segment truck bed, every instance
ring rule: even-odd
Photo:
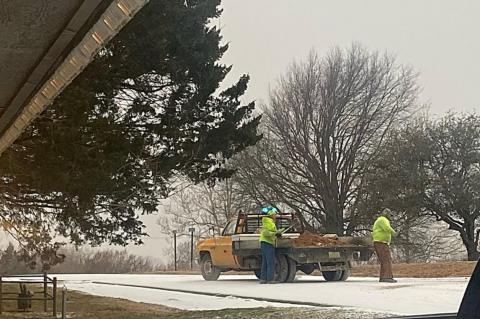
[[[360,247],[372,247],[372,242],[370,238],[366,237],[339,237],[338,240],[331,240],[319,241],[316,243],[313,241],[298,241],[301,234],[299,233],[290,233],[282,235],[282,238],[277,239],[276,244],[276,248],[324,248],[347,247],[357,248]],[[232,241],[235,248],[240,249],[260,249],[259,234],[237,234],[232,236]]]
[[[372,246],[370,238],[358,237],[340,237],[338,241],[342,244],[326,243],[322,243],[318,245],[299,245],[295,240],[299,238],[300,233],[290,233],[284,235],[276,241],[276,247],[278,252],[296,256],[296,261],[306,263],[322,261],[348,260],[350,256],[357,254],[357,259],[364,260],[368,260],[372,253]],[[232,236],[232,251],[234,255],[242,256],[260,254],[260,249],[259,234],[238,234]]]

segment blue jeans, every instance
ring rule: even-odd
[[[268,281],[272,281],[274,280],[275,258],[275,247],[271,244],[262,241],[261,244],[262,263],[261,270],[261,274],[260,279],[263,280]]]

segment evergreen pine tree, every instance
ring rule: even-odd
[[[218,29],[210,25],[211,20],[220,16],[219,0],[190,0],[188,5],[176,0],[153,0],[117,35],[85,70],[0,158],[0,171],[3,187],[0,198],[3,208],[0,213],[7,222],[2,227],[17,237],[34,257],[40,255],[44,262],[56,263],[60,260],[54,253],[61,244],[53,242],[54,235],[60,235],[77,244],[89,243],[95,245],[103,243],[124,245],[131,242],[140,243],[144,230],[138,215],[155,211],[161,199],[167,197],[173,189],[175,178],[182,176],[194,182],[216,180],[233,174],[222,165],[236,153],[257,142],[260,136],[256,133],[260,118],[253,115],[254,103],[242,104],[241,98],[247,88],[249,76],[243,76],[227,90],[220,91],[219,86],[232,67],[218,63],[229,46],[220,44],[222,39]]]

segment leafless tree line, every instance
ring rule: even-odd
[[[368,51],[360,45],[355,44],[347,50],[334,49],[323,58],[312,52],[304,63],[294,63],[279,81],[264,109],[262,128],[263,139],[237,156],[228,163],[237,170],[233,177],[213,188],[205,185],[197,185],[176,197],[163,223],[184,231],[191,225],[199,227],[198,238],[206,236],[209,228],[219,229],[241,209],[250,210],[266,204],[274,204],[298,214],[307,230],[325,233],[368,235],[376,212],[389,207],[395,212],[392,221],[400,232],[394,243],[395,258],[408,262],[458,258],[467,250],[469,259],[476,259],[479,234],[477,217],[480,213],[478,202],[478,182],[480,174],[480,118],[476,116],[448,116],[437,122],[419,116],[417,75],[411,67],[398,64],[391,55]]]
[[[241,189],[239,184],[233,179],[226,179],[212,186],[205,183],[190,186],[174,195],[168,205],[164,206],[163,213],[158,222],[161,228],[164,233],[171,234],[171,230],[176,230],[179,237],[188,236],[190,227],[195,227],[195,239],[207,237],[211,230],[218,234],[228,221],[235,216],[239,210],[247,210],[252,209],[252,203],[249,198]]]
[[[59,253],[64,256],[63,262],[54,266],[48,270],[51,273],[133,273],[152,272],[162,269],[162,266],[155,262],[150,258],[130,254],[125,250],[114,250],[110,249],[100,250],[95,250],[86,248],[76,249],[71,247],[61,249]],[[0,274],[15,274],[38,273],[42,272],[41,264],[36,265],[28,265],[21,259],[21,255],[17,252],[11,243],[4,251],[0,253]]]

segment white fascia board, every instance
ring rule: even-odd
[[[0,138],[0,155],[18,138],[26,127],[42,112],[51,104],[54,100],[82,71],[93,59],[96,54],[130,21],[139,10],[149,2],[149,0],[115,0],[106,10],[101,17],[86,34],[82,40],[65,59],[51,76],[23,109],[10,126]]]

